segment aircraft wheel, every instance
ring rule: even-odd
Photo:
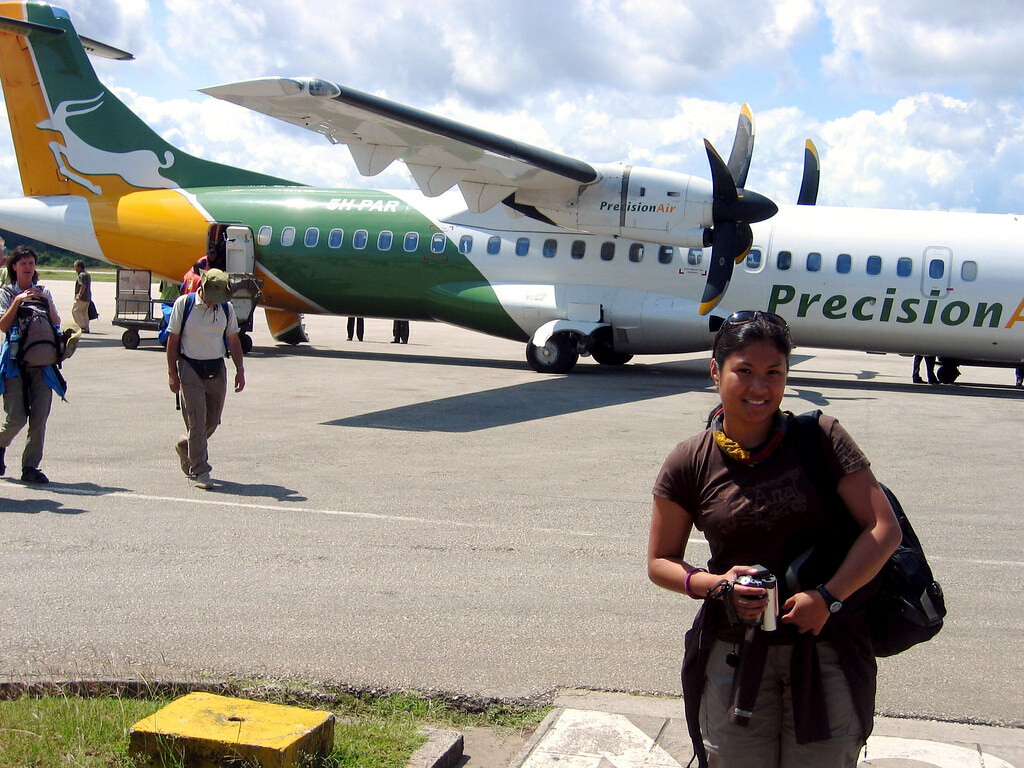
[[[960,374],[959,366],[946,363],[939,366],[936,372],[936,376],[940,383],[945,384],[953,384],[959,378]]]
[[[621,366],[626,364],[633,358],[632,354],[617,352],[609,346],[598,345],[591,350],[592,358],[601,365],[612,366]]]
[[[123,333],[121,341],[124,348],[131,350],[136,349],[140,343],[140,337],[139,332],[135,329],[128,329]]]
[[[241,346],[243,354],[248,354],[252,351],[253,343],[251,337],[243,332],[239,334],[239,339]]]
[[[526,349],[526,358],[531,367],[536,371],[541,373],[558,374],[567,373],[572,369],[578,360],[579,356],[573,337],[567,333],[554,334],[542,348],[528,342]]]

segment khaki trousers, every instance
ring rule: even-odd
[[[846,679],[838,661],[838,655],[831,643],[824,641],[817,644],[824,686],[826,705],[832,739],[800,745],[796,743],[790,672],[791,645],[769,646],[767,661],[750,723],[745,727],[734,724],[728,718],[734,669],[726,664],[725,655],[734,648],[731,643],[716,640],[707,667],[705,688],[701,703],[701,729],[711,768],[856,768],[864,740]]]
[[[24,426],[28,423],[27,439],[22,458],[22,468],[38,468],[42,460],[47,421],[51,408],[53,392],[44,380],[42,368],[27,368],[19,376],[5,379],[5,389],[3,397],[6,418],[0,433],[0,448],[7,448]],[[25,411],[24,382],[22,376],[27,377],[29,388],[29,403],[31,407],[31,416]]]
[[[190,467],[189,476],[196,477],[212,470],[208,460],[208,439],[219,426],[226,397],[226,372],[223,366],[219,375],[211,379],[201,378],[186,360],[179,358],[177,365],[180,383],[181,410],[187,433],[178,440],[179,450],[187,455]]]
[[[89,302],[76,299],[73,304],[72,313],[75,324],[85,332],[89,332],[89,315],[88,317]]]

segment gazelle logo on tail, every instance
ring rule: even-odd
[[[142,188],[174,188],[178,186],[175,182],[161,175],[160,170],[170,167],[175,160],[172,151],[165,151],[163,163],[154,151],[141,149],[120,153],[99,149],[82,140],[68,125],[68,119],[90,113],[102,106],[103,92],[95,97],[81,100],[66,100],[59,104],[51,119],[37,123],[38,128],[58,132],[65,143],[53,141],[48,145],[55,158],[59,172],[68,179],[81,185],[98,196],[102,188],[78,174],[101,175],[117,175],[130,185]]]

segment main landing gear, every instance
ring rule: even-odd
[[[633,358],[632,354],[615,351],[609,343],[601,339],[584,338],[577,334],[565,332],[552,335],[544,346],[538,346],[528,341],[526,348],[526,360],[536,372],[554,374],[568,373],[576,364],[581,354],[591,354],[597,363],[607,366],[621,366],[627,363]]]

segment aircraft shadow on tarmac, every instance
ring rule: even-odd
[[[706,358],[650,365],[636,364],[616,369],[594,366],[580,366],[569,376],[540,376],[536,380],[482,392],[475,392],[324,422],[331,426],[460,433],[475,431],[690,392],[707,393],[710,388]],[[905,393],[909,391],[925,391],[919,384],[875,380],[877,372],[862,370],[854,381],[813,376],[820,371],[792,371],[787,389],[788,396],[794,396],[822,408],[840,400],[874,400],[886,393]],[[1017,398],[1020,391],[1013,388],[987,385],[934,386],[935,394],[976,397]],[[493,361],[432,358],[423,361],[435,364],[489,364]],[[811,357],[794,355],[793,364],[808,361]],[[825,390],[849,391],[850,395],[825,394]]]
[[[684,361],[657,365],[632,365],[618,370],[581,365],[569,376],[542,376],[530,381],[496,389],[453,396],[326,422],[325,425],[385,429],[463,433],[548,418],[556,416],[693,392],[706,393],[710,386],[705,361]],[[468,364],[478,364],[484,361],[468,360]]]

